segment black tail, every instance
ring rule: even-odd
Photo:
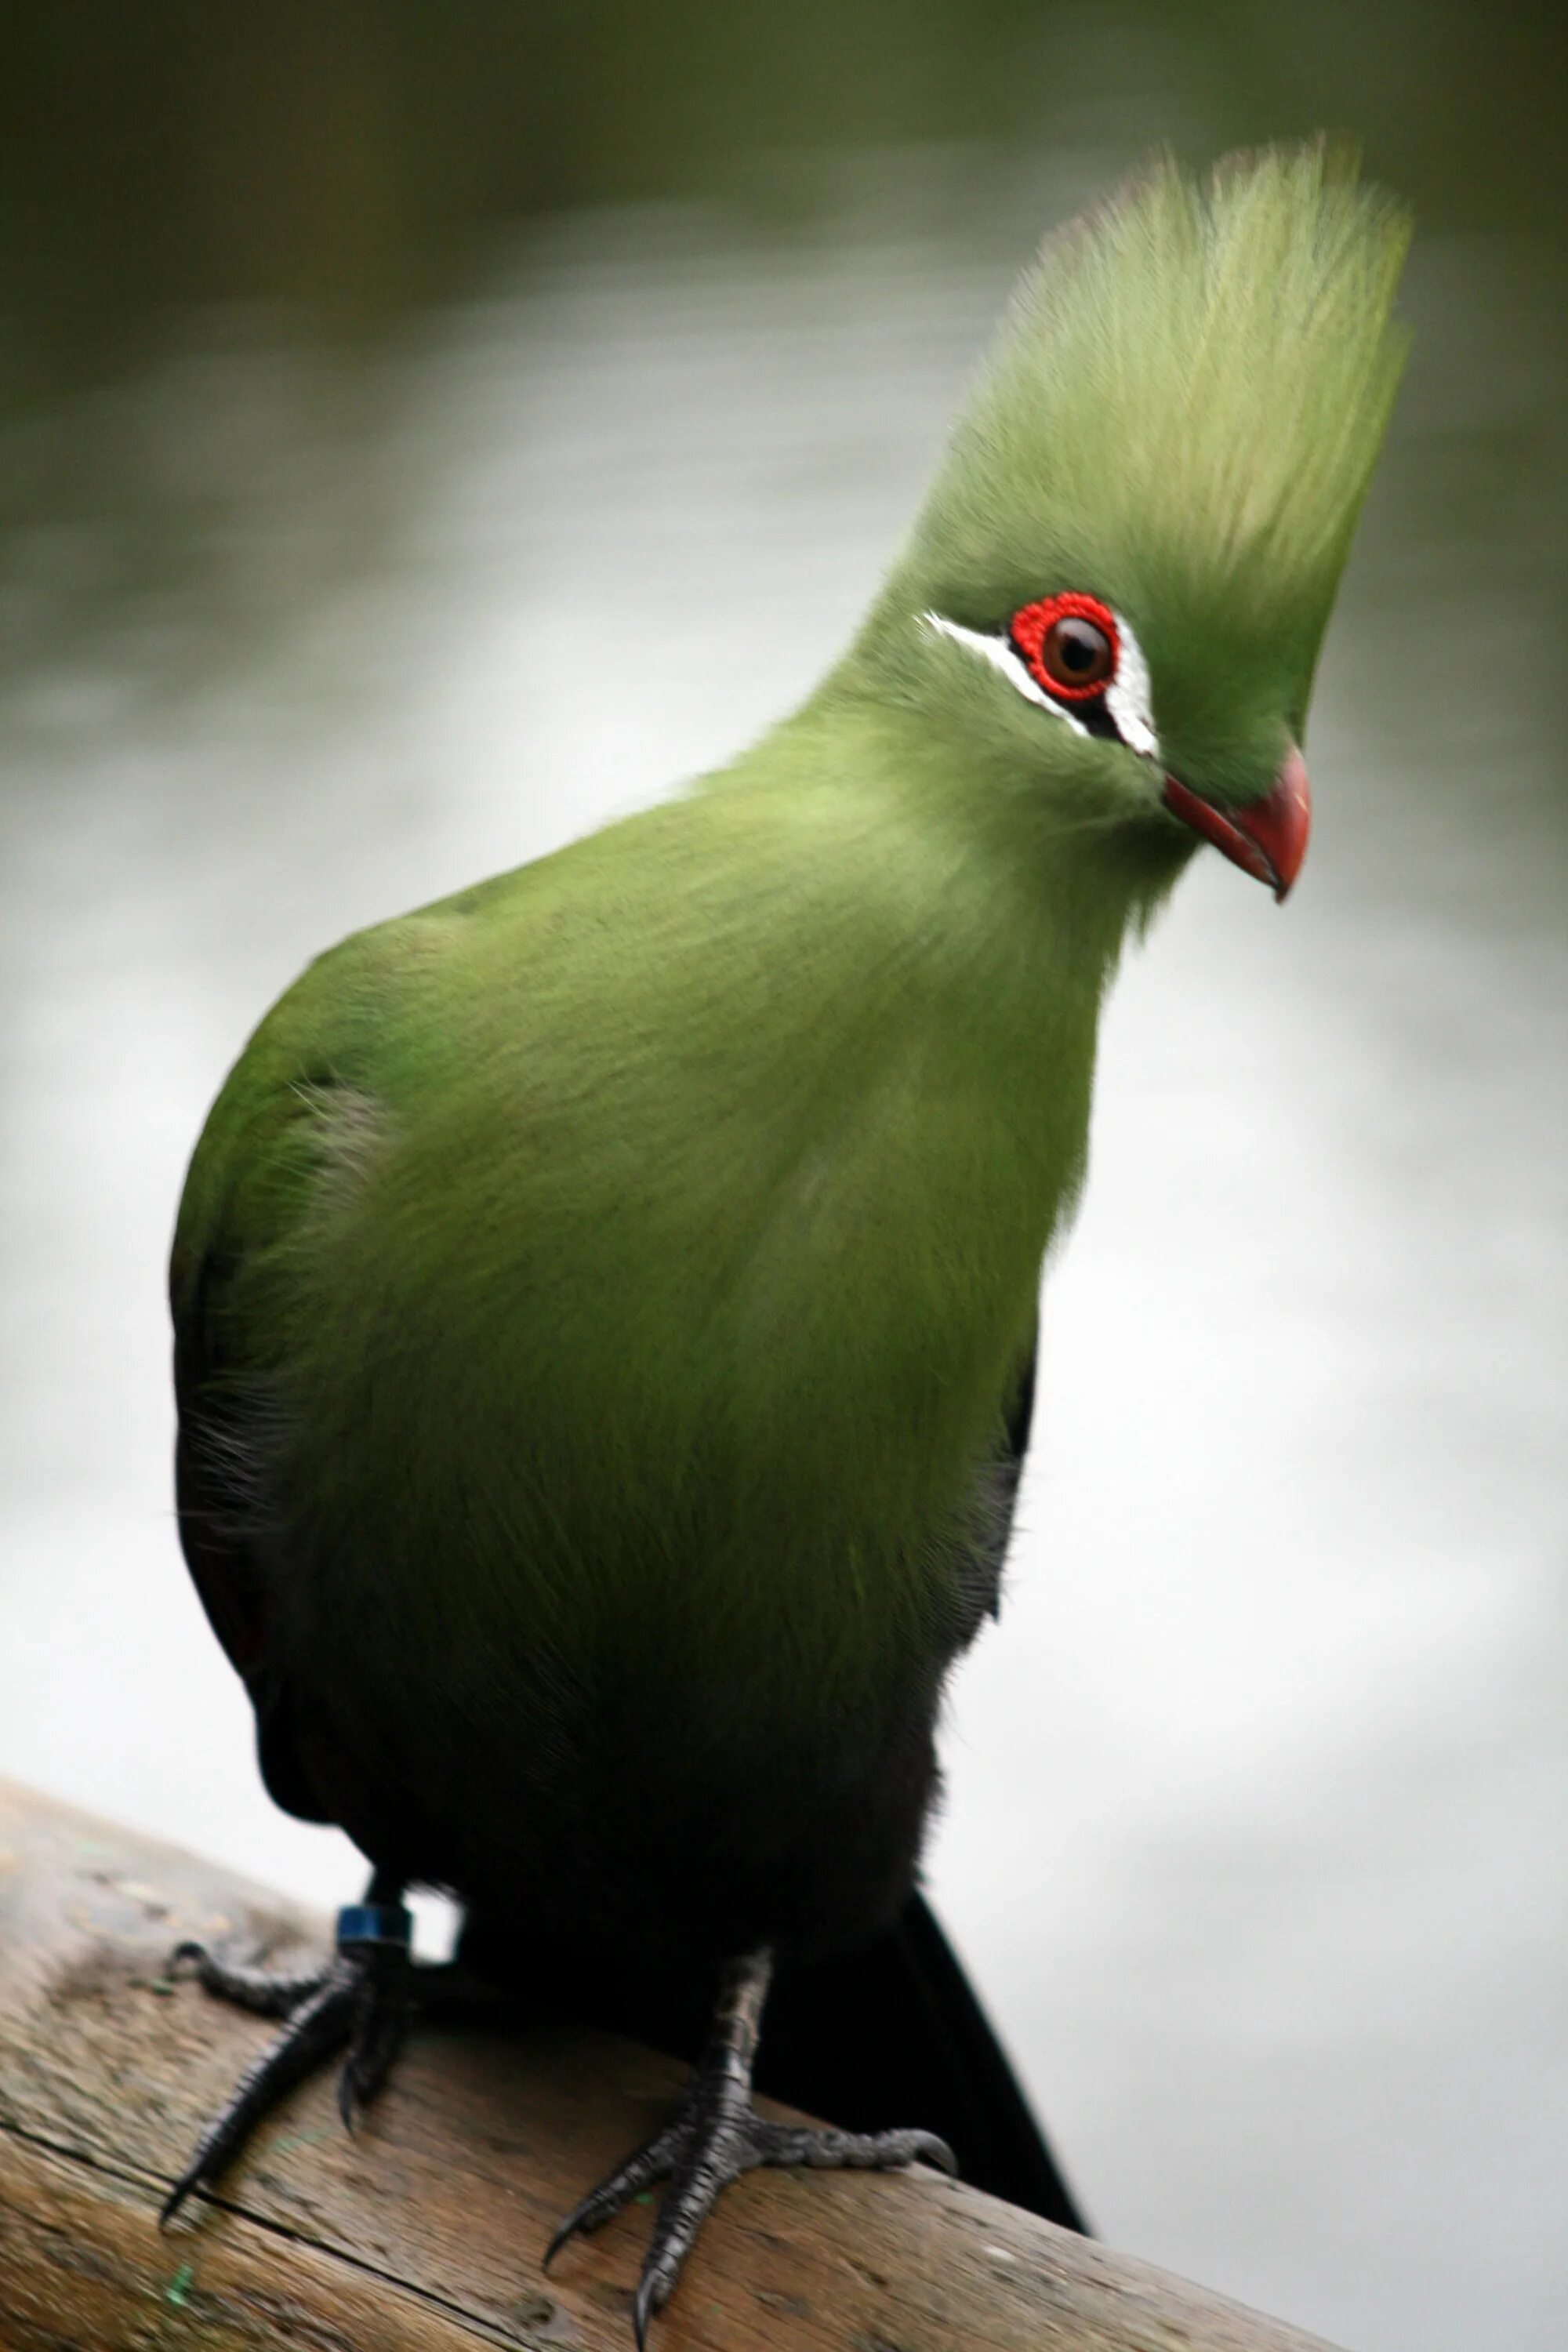
[[[937,2132],[952,2146],[963,2180],[1069,2230],[1089,2232],[984,2011],[931,1909],[917,1895],[889,1931],[846,1957],[781,1972],[769,1997],[758,2061],[757,2085],[763,2093],[858,2131],[913,2126]]]

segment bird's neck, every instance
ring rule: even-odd
[[[926,712],[862,688],[854,673],[839,672],[721,778],[714,788],[756,799],[782,795],[845,861],[847,881],[867,891],[868,948],[879,944],[878,918],[908,929],[905,949],[940,1002],[1004,1052],[1009,1042],[1035,1066],[1058,1038],[1090,1030],[1130,930],[1141,930],[1169,886],[1167,872],[1150,879],[1130,865],[1114,832],[1058,823],[1031,782],[994,772],[974,744],[931,723]]]
[[[787,981],[788,1018],[821,1113],[863,1139],[868,1157],[920,1155],[925,1213],[991,1230],[999,1279],[1027,1278],[1075,1198],[1084,1159],[1100,1003],[1137,907],[1127,890],[1100,867],[1093,840],[1052,838],[1012,793],[987,794],[987,781],[910,712],[829,687],[707,788],[731,807],[741,836],[757,854],[758,890],[799,889],[812,911]]]

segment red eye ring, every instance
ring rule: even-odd
[[[1110,608],[1092,595],[1077,592],[1066,592],[1036,601],[1016,612],[1009,625],[1009,640],[1035,680],[1054,699],[1067,703],[1083,703],[1100,699],[1115,678],[1120,662],[1121,646],[1118,625]],[[1080,683],[1047,666],[1047,638],[1065,621],[1079,621],[1100,633],[1106,642],[1107,658]]]

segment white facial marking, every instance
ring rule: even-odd
[[[1117,615],[1120,647],[1117,673],[1103,698],[1122,742],[1139,755],[1156,761],[1160,752],[1152,716],[1152,687],[1147,662],[1130,626]],[[1043,689],[1005,637],[973,631],[931,610],[921,615],[922,625],[959,644],[1003,675],[1023,697],[1087,737],[1091,732],[1069,706],[1053,698]]]
[[[1026,698],[1041,709],[1064,720],[1079,734],[1089,733],[1073,713],[1045,693],[1006,639],[973,631],[931,610],[921,616],[924,624],[935,632],[947,635],[996,669]]]
[[[1159,758],[1159,747],[1152,715],[1152,683],[1146,659],[1129,625],[1117,615],[1120,647],[1117,673],[1105,693],[1105,703],[1124,743],[1134,751],[1152,760]]]

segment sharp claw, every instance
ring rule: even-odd
[[[161,2207],[158,2218],[159,2231],[166,2230],[177,2215],[189,2194],[202,2178],[199,2165],[188,2168],[176,2182]]]
[[[585,2200],[559,2223],[552,2236],[542,2263],[542,2271],[546,2272],[558,2254],[584,2225],[584,2219],[589,2200]]]
[[[658,2292],[659,2282],[657,2273],[645,2269],[637,2289],[633,2309],[633,2326],[637,2352],[647,2352],[647,2332],[651,2319],[662,2306],[665,2296]]]
[[[579,2234],[592,2234],[616,2212],[625,2200],[612,2200],[611,2192],[616,2185],[614,2178],[584,2197],[559,2224],[550,2242],[542,2265],[545,2269],[571,2239]]]

